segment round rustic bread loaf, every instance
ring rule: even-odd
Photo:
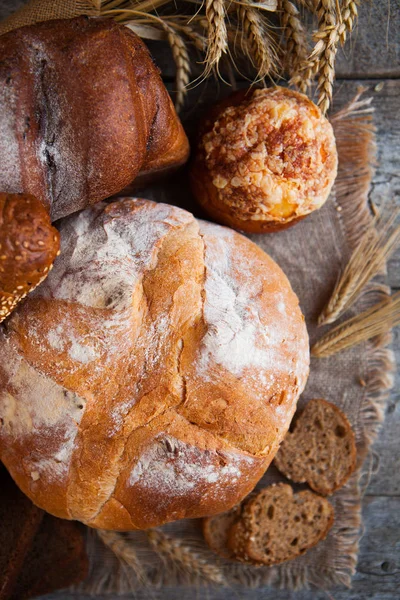
[[[289,425],[308,374],[309,359],[308,336],[298,300],[283,272],[260,248],[246,238],[226,228],[199,221],[183,209],[139,199],[126,199],[106,205],[102,203],[68,218],[60,224],[61,252],[48,279],[27,298],[0,330],[0,457],[20,487],[35,503],[56,516],[79,520],[91,526],[119,530],[152,527],[178,518],[208,516],[229,509],[251,491],[271,461]]]

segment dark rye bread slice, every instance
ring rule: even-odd
[[[231,527],[239,517],[242,509],[241,505],[237,505],[228,511],[211,517],[204,518],[202,522],[202,529],[204,538],[209,547],[216,553],[224,558],[234,558],[234,554],[227,546],[228,534]]]
[[[281,473],[296,483],[307,483],[316,492],[323,495],[331,494],[345,483],[356,467],[356,449],[355,436],[345,415],[333,404],[321,399],[310,400],[296,421],[292,432],[287,433],[275,458],[274,463]]]
[[[307,490],[294,494],[290,485],[281,483],[265,488],[251,498],[244,508],[241,516],[230,528],[228,536],[227,545],[237,559],[254,562],[256,564],[273,565],[292,559],[302,554],[326,537],[333,523],[334,515],[333,508],[326,499]]]

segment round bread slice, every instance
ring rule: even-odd
[[[227,545],[229,532],[231,527],[240,516],[242,511],[242,505],[240,504],[228,511],[214,516],[204,518],[202,522],[202,528],[204,539],[212,551],[224,558],[234,559],[234,555],[231,549]]]
[[[356,446],[354,433],[345,415],[333,404],[322,399],[315,399],[308,402],[304,410],[296,421],[293,431],[287,433],[275,458],[275,466],[288,478],[297,483],[307,483],[316,492],[323,495],[329,495],[339,488],[342,487],[356,467]]]
[[[252,561],[258,564],[271,565],[284,562],[302,554],[326,537],[333,523],[334,517],[333,508],[326,499],[307,490],[294,494],[290,485],[281,483],[263,489],[248,502],[243,511],[242,516],[230,529],[227,544],[235,557],[239,560]]]

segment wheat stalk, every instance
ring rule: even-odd
[[[332,100],[333,84],[335,69],[335,61],[339,40],[339,28],[337,23],[336,8],[335,0],[320,0],[318,4],[317,13],[319,24],[318,30],[315,34],[316,45],[310,59],[315,62],[314,70],[318,72],[318,77],[317,88],[319,93],[317,103],[324,115],[327,111]]]
[[[262,0],[258,1],[244,0],[231,0],[232,4],[236,4],[236,5],[248,7],[263,11],[276,12],[278,5],[278,0]]]
[[[205,5],[205,12],[208,24],[208,46],[205,61],[204,77],[208,77],[214,69],[218,72],[219,64],[222,55],[227,52],[228,48],[227,37],[227,30],[225,20],[225,11],[224,0],[206,0]]]
[[[388,258],[400,244],[400,226],[395,227],[395,222],[400,213],[400,208],[394,210],[390,206],[382,215],[378,215],[366,231],[351,257],[334,289],[330,300],[318,320],[318,324],[322,325],[334,322],[342,314],[353,304],[366,284],[380,271]]]
[[[159,529],[152,529],[147,531],[148,540],[151,546],[164,562],[170,562],[185,572],[201,577],[211,583],[218,585],[227,585],[224,575],[216,565],[208,563],[205,559],[202,558],[180,540],[167,535]]]
[[[149,36],[153,39],[160,39],[153,29],[133,23],[147,16],[150,21],[157,20],[160,28],[164,31],[172,49],[177,68],[177,105],[182,105],[189,81],[191,63],[186,45],[190,41],[200,52],[205,52],[203,78],[208,77],[214,70],[218,75],[221,60],[226,54],[233,60],[230,51],[230,40],[235,48],[237,38],[242,34],[242,51],[257,69],[257,78],[262,79],[269,75],[278,75],[281,66],[279,59],[282,49],[277,47],[269,31],[270,21],[265,16],[279,8],[286,41],[286,65],[291,78],[290,83],[297,86],[304,94],[310,88],[312,80],[318,77],[318,103],[325,114],[331,104],[335,67],[335,61],[338,45],[345,42],[347,33],[352,31],[357,16],[359,0],[297,0],[300,4],[318,18],[318,28],[313,37],[315,43],[313,51],[309,55],[306,33],[302,18],[294,0],[216,0],[188,0],[185,6],[195,5],[195,15],[171,14],[174,4],[169,0],[102,0],[100,13],[105,16],[111,16],[120,23],[130,23],[130,27],[144,37]],[[207,43],[205,43],[204,29],[207,33]],[[162,7],[162,13],[157,12]]]
[[[358,10],[359,0],[343,0],[341,8],[341,16],[342,26],[340,29],[339,36],[341,44],[344,45],[345,41],[346,41],[347,33],[351,33],[353,29],[358,16]]]
[[[258,10],[242,4],[239,9],[239,18],[243,27],[242,33],[245,41],[244,50],[257,70],[257,79],[263,79],[269,74],[274,71],[276,75],[276,70],[278,57],[271,37],[266,29],[264,22]]]
[[[131,543],[123,537],[123,535],[117,532],[99,529],[97,531],[97,535],[101,540],[114,554],[120,562],[123,565],[130,568],[142,585],[147,585],[148,581],[146,573]]]
[[[290,0],[281,0],[280,4],[281,20],[286,40],[286,62],[291,79],[291,83],[297,82],[300,91],[306,91],[309,82],[304,82],[302,78],[297,79],[298,72],[302,64],[306,61],[308,54],[308,48],[306,34],[300,18],[299,12],[295,5]]]
[[[384,300],[367,310],[337,326],[321,338],[311,349],[311,354],[317,357],[327,357],[348,348],[387,332],[400,323],[400,291],[392,296]]]
[[[177,31],[166,23],[163,26],[167,33],[167,37],[171,48],[176,67],[176,96],[175,105],[178,112],[181,109],[184,103],[185,96],[187,92],[187,87],[190,81],[190,72],[191,74],[190,60],[187,48],[182,36],[177,33]]]

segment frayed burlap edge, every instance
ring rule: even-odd
[[[393,384],[394,358],[392,351],[388,349],[392,337],[390,332],[364,344],[367,372],[359,422],[357,428],[359,470],[354,474],[336,497],[341,513],[340,525],[334,525],[331,540],[336,545],[334,561],[327,567],[303,565],[295,560],[275,567],[255,568],[218,559],[202,542],[200,532],[197,539],[189,539],[184,536],[164,535],[162,548],[150,543],[145,531],[132,534],[116,534],[123,543],[109,551],[105,549],[97,564],[92,563],[90,578],[76,590],[92,593],[113,594],[126,593],[143,586],[143,573],[149,588],[181,584],[201,586],[215,584],[215,580],[229,588],[239,585],[254,588],[269,585],[278,589],[295,590],[311,588],[328,589],[338,585],[349,587],[356,568],[359,544],[362,533],[361,502],[371,470],[371,460],[366,460],[384,417],[385,404]],[[368,206],[368,196],[375,165],[375,130],[370,100],[361,98],[362,90],[345,108],[332,118],[340,160],[338,176],[332,199],[336,204],[342,228],[350,249],[354,248],[367,228],[371,226],[373,216]],[[361,311],[390,294],[390,289],[378,278],[367,286],[358,302]],[[94,547],[98,548],[98,540],[95,532],[91,531],[88,537],[89,556],[94,556]],[[138,560],[143,572],[139,575],[135,568]],[[129,542],[129,535],[135,535],[135,545]],[[130,554],[134,551],[133,565],[129,566]]]
[[[82,15],[95,16],[99,16],[100,12],[101,0],[70,0],[66,2],[63,0],[30,0],[27,4],[11,15],[6,19],[0,22],[0,35],[17,28],[35,23],[49,20],[71,18]]]

